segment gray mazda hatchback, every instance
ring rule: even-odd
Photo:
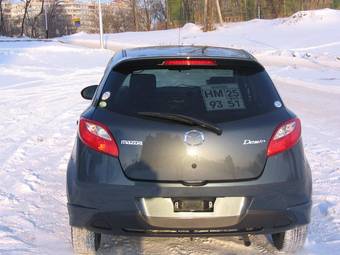
[[[78,133],[68,166],[67,175],[68,208],[74,252],[78,254],[95,254],[100,245],[101,234],[180,237],[233,235],[242,237],[246,246],[251,244],[249,236],[260,234],[267,236],[273,249],[290,254],[303,247],[307,234],[307,226],[310,220],[312,183],[310,168],[305,156],[301,136],[301,124],[296,115],[286,108],[263,66],[250,54],[242,50],[202,46],[168,46],[128,49],[117,52],[109,62],[100,84],[84,88],[81,93],[84,98],[92,101],[90,106],[80,115]]]

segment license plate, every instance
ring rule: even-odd
[[[234,110],[245,109],[245,107],[241,92],[239,86],[235,83],[230,83],[232,84],[210,85],[201,87],[201,93],[204,100],[205,106],[207,111],[228,110]]]
[[[173,199],[174,208],[174,212],[213,212],[214,206],[214,200],[212,199]]]

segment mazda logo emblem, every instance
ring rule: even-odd
[[[205,138],[203,132],[201,132],[196,130],[192,130],[187,132],[184,134],[184,142],[188,145],[192,146],[196,146],[200,145],[204,142]]]

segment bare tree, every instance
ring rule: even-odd
[[[24,8],[24,13],[21,23],[21,31],[20,36],[23,36],[24,34],[25,24],[28,12],[29,7],[31,2],[31,0],[23,0],[25,1]]]
[[[192,10],[191,6],[192,2],[191,0],[182,0],[181,3],[182,15],[181,15],[185,23],[190,22],[192,22]]]
[[[221,12],[219,0],[216,0],[216,7],[219,19],[220,24],[223,25],[223,20]]]
[[[105,8],[103,8],[103,24],[104,32],[107,33],[113,33],[129,31],[134,31],[136,27],[135,26],[134,22],[131,22],[131,16],[133,16],[133,9],[132,2],[130,2],[131,4],[128,8],[124,7],[118,7],[116,6],[112,3],[105,3]],[[139,14],[139,10],[136,4],[136,19]]]
[[[29,18],[31,29],[31,37],[35,37],[39,36],[37,34],[37,25],[39,17],[43,14],[44,10],[44,0],[42,0],[41,5],[41,7],[39,13],[36,14],[33,18],[34,19],[31,19]]]
[[[207,26],[208,20],[207,22],[208,18],[208,0],[205,0],[204,5],[204,27],[203,31],[206,32],[208,30]]]
[[[3,6],[2,3],[3,5],[3,0],[0,0],[0,34],[5,35],[6,33],[5,21],[4,16]]]
[[[204,26],[203,31],[205,32],[213,30],[213,22],[214,24],[213,15],[213,1],[205,0],[204,11]]]
[[[67,15],[67,14],[63,5],[62,5],[60,0],[54,0],[49,2],[49,4],[47,8],[48,32],[48,37],[54,37],[63,35],[71,33],[70,32],[70,28],[75,26],[72,25],[72,23],[71,16]]]
[[[171,19],[169,9],[169,0],[165,0],[165,4],[166,18],[166,27],[164,28],[168,29],[169,28],[171,23]]]
[[[140,30],[138,28],[137,11],[137,5],[136,0],[131,0],[131,4],[132,8],[133,20],[135,32],[136,31]]]
[[[146,28],[149,32],[151,29],[151,24],[150,7],[150,1],[148,0],[143,0],[144,9],[145,15],[145,22]]]

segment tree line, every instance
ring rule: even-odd
[[[298,11],[325,8],[340,8],[340,0],[114,0],[111,2],[106,2],[102,4],[103,14],[103,25],[105,33],[112,33],[130,31],[144,31],[175,28],[183,25],[189,22],[202,25],[204,31],[208,31],[213,30],[216,23],[229,22],[244,21],[256,18],[267,19],[289,16]],[[76,28],[71,16],[67,13],[63,4],[62,0],[48,0],[48,4],[43,0],[22,0],[20,15],[10,19],[6,14],[11,6],[7,0],[0,0],[0,35],[13,36],[21,36],[25,35],[35,38],[41,38],[58,36],[70,34],[84,29],[84,27]],[[98,5],[94,4],[95,8],[91,10],[90,14],[86,17],[88,24],[93,24],[91,28],[86,30],[89,32],[98,33]],[[38,9],[36,4],[33,11],[32,1],[40,1]],[[46,21],[48,24],[48,31],[46,31]],[[122,3],[117,5],[117,2]]]
[[[168,20],[171,26],[182,25],[189,22],[203,25],[205,30],[211,30],[214,28],[214,24],[221,21],[224,22],[233,22],[250,20],[255,18],[268,19],[290,16],[297,11],[327,8],[331,8],[340,9],[340,0],[216,0],[168,0],[167,2],[169,7]]]

